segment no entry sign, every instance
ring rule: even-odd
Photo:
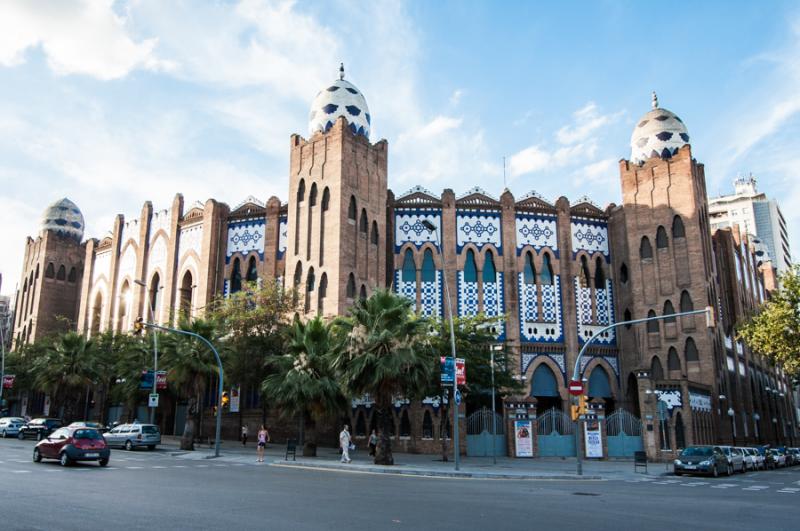
[[[569,382],[569,394],[577,396],[583,394],[583,385],[581,381],[573,380]]]

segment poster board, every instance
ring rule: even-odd
[[[515,457],[533,457],[533,443],[532,424],[531,420],[515,420],[514,425],[515,449]]]

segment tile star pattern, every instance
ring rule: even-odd
[[[228,227],[227,238],[226,264],[230,263],[231,258],[236,252],[245,255],[254,250],[258,253],[260,260],[264,260],[264,247],[266,224],[262,219],[258,221],[247,221],[230,223]]]
[[[422,221],[427,221],[433,224],[441,236],[441,211],[438,209],[398,209],[395,213],[395,251],[399,252],[402,246],[407,243],[412,243],[418,248],[427,243],[432,243],[436,246],[437,240],[436,232],[431,232],[423,225]]]
[[[576,256],[579,251],[584,250],[592,254],[596,252],[601,252],[608,262],[610,257],[609,252],[607,224],[586,219],[581,221],[571,221],[571,234],[573,257]]]
[[[520,255],[523,248],[528,244],[538,251],[546,247],[552,249],[558,258],[557,223],[555,216],[535,215],[517,214],[515,219],[516,223],[517,243],[517,254]]]
[[[487,244],[493,245],[497,250],[498,254],[502,255],[502,236],[500,227],[501,223],[500,213],[495,211],[471,210],[469,211],[457,211],[456,217],[457,233],[457,252],[461,252],[464,246],[468,243],[472,243],[476,245],[478,249]]]

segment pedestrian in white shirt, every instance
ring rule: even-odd
[[[351,438],[348,425],[344,425],[344,426],[339,436],[339,440],[340,446],[342,450],[341,462],[346,463],[350,463],[351,461],[349,454],[351,442]]]

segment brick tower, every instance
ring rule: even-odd
[[[386,273],[387,143],[384,139],[374,144],[369,141],[370,117],[365,98],[357,88],[344,79],[344,71],[341,67],[339,79],[320,91],[313,103],[310,118],[310,140],[295,134],[291,138],[289,201],[285,285],[296,290],[302,313],[308,316],[318,313],[329,316],[342,314],[356,297],[367,297],[377,286],[385,286]]]

